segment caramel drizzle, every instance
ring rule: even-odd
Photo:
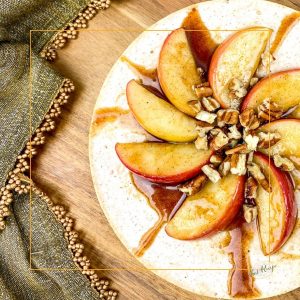
[[[241,220],[236,224],[236,227],[230,230],[230,241],[229,245],[225,249],[229,256],[230,263],[232,264],[232,268],[229,273],[228,280],[228,290],[229,294],[233,297],[240,298],[248,298],[257,297],[259,294],[258,290],[254,287],[254,277],[250,273],[251,267],[248,253],[250,244],[253,238],[254,233],[252,227],[251,229],[252,224],[243,223]]]
[[[152,183],[134,174],[130,174],[132,182],[136,189],[143,194],[146,198],[151,208],[155,210],[158,216],[158,219],[155,223],[142,237],[137,248],[133,250],[134,254],[138,257],[141,257],[145,252],[153,243],[157,235],[161,229],[175,213],[181,205],[187,196],[175,187],[171,186],[166,186]]]
[[[296,25],[297,21],[299,21],[300,17],[300,13],[299,12],[295,12],[285,17],[282,21],[280,26],[278,30],[275,38],[270,50],[271,54],[274,54],[278,49],[282,43],[284,39],[294,26]]]

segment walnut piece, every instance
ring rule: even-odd
[[[194,143],[197,150],[208,150],[208,140],[206,135],[202,136],[198,136]]]
[[[205,83],[197,85],[195,85],[192,86],[192,88],[198,98],[201,99],[204,97],[208,97],[213,95],[213,91],[208,85],[207,87]]]
[[[248,134],[244,137],[244,141],[245,141],[247,145],[247,149],[251,151],[255,151],[257,148],[257,146],[259,141],[259,137],[254,135]]]
[[[247,180],[245,185],[244,198],[244,203],[248,205],[249,206],[256,206],[256,201],[257,195],[258,185],[256,181],[253,177],[249,176]]]
[[[217,118],[218,124],[220,123],[221,125],[224,124],[231,125],[235,125],[238,123],[239,117],[239,111],[235,109],[219,109],[217,113]],[[222,127],[224,126],[220,126]]]
[[[205,111],[201,111],[196,115],[196,119],[202,121],[206,122],[210,124],[213,124],[217,116],[216,114]]]
[[[190,196],[195,194],[199,192],[207,181],[207,176],[203,174],[200,174],[191,180],[185,183],[178,188],[178,189],[184,193],[185,193]]]
[[[281,157],[281,156],[277,154],[273,156],[275,166],[280,168],[285,171],[292,171],[296,168],[295,167],[292,161],[289,159],[285,157]]]
[[[218,101],[211,97],[203,97],[201,102],[202,102],[203,107],[209,112],[213,112],[219,108],[220,108],[220,105]]]
[[[231,173],[237,175],[242,176],[240,175],[245,175],[247,170],[246,165],[247,154],[233,154],[231,157],[231,170],[230,168]]]
[[[252,207],[254,206],[249,206],[245,204],[243,206],[243,210],[244,218],[247,223],[250,223],[256,219],[258,214],[257,208],[256,206]]]
[[[221,178],[221,177],[218,171],[213,168],[213,167],[209,165],[206,165],[202,167],[202,170],[203,172],[209,179],[211,181],[214,183],[217,183]]]
[[[240,122],[243,127],[249,130],[253,130],[258,128],[260,124],[259,120],[254,110],[250,108],[248,108],[241,113],[239,117]]]
[[[258,116],[262,119],[266,121],[273,121],[279,119],[280,119],[283,114],[283,110],[279,107],[277,103],[273,102],[270,98],[267,98],[259,105],[258,110]]]
[[[219,150],[220,149],[229,143],[229,139],[225,133],[221,130],[219,128],[218,132],[213,138],[210,144],[210,147],[215,150]],[[213,132],[212,132],[214,129],[210,131],[213,135]]]
[[[192,100],[188,102],[188,105],[197,113],[199,113],[201,111],[202,107],[201,102],[198,100]]]
[[[227,129],[229,129],[228,137],[231,139],[235,139],[237,140],[241,139],[242,136],[239,130],[238,130],[236,125],[232,125],[234,126],[231,126]]]
[[[268,148],[273,146],[278,142],[280,141],[281,137],[279,133],[275,132],[274,133],[270,132],[264,133],[266,132],[260,132],[258,133],[259,139],[260,139],[258,144],[258,148],[263,149],[268,149]]]
[[[266,177],[259,166],[255,163],[254,162],[250,162],[249,164],[248,162],[248,170],[250,173],[255,179],[262,187],[264,189],[268,192],[271,193],[272,191],[271,187]]]

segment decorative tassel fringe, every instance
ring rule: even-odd
[[[53,62],[57,57],[57,50],[62,48],[66,45],[68,41],[72,39],[76,39],[78,34],[78,30],[82,29],[87,28],[89,20],[90,20],[96,15],[99,10],[107,9],[110,5],[110,0],[92,0],[82,12],[78,16],[73,22],[69,23],[66,28],[55,35],[54,39],[41,51],[40,55],[48,61]]]

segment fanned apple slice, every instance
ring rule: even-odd
[[[161,87],[167,97],[173,105],[183,112],[194,117],[196,114],[188,104],[188,102],[195,99],[195,95],[192,89],[192,85],[201,83],[200,77],[197,71],[197,67],[190,49],[184,29],[181,28],[174,31],[168,36],[163,45],[160,54],[157,71]]]
[[[195,140],[197,136],[196,127],[196,120],[190,117],[178,110],[171,104],[155,95],[134,80],[131,80],[127,85],[127,100],[130,108],[136,119],[144,129],[153,135],[161,139],[171,142],[189,142]]]
[[[235,107],[239,104],[235,101],[230,99],[230,93],[229,86],[232,79],[238,79],[245,84],[245,87],[248,88],[250,81],[258,66],[261,59],[261,56],[265,49],[270,35],[270,29],[262,27],[255,27],[242,30],[234,34],[222,43],[215,51],[212,58],[209,71],[209,81],[214,93],[214,96],[224,108]]]
[[[259,128],[259,132],[272,133],[279,133],[280,137],[281,137],[279,141],[273,146],[266,149],[260,151],[266,154],[272,154],[270,155],[278,154],[287,157],[294,157],[300,159],[300,119],[282,119],[272,122],[268,123],[264,125]]]
[[[212,152],[211,150],[203,151],[197,150],[193,144],[174,144],[151,142],[146,142],[144,143],[120,143],[116,144],[116,151],[122,163],[131,171],[153,182],[162,183],[168,183],[173,184],[188,180],[198,174],[203,166],[208,162]]]
[[[254,158],[254,162],[258,164],[262,169],[266,177],[270,179],[270,184],[272,188],[272,192],[269,194],[259,185],[257,199],[256,199],[258,210],[258,225],[262,251],[266,255],[273,254],[279,250],[285,243],[291,234],[295,225],[297,214],[297,209],[293,187],[290,179],[287,174],[276,167],[272,161],[269,162],[269,158],[261,153],[255,153]]]
[[[226,228],[232,221],[240,209],[243,202],[244,184],[245,180],[244,176],[228,175],[216,183],[208,182],[201,191],[193,196],[188,197],[172,219],[166,226],[166,231],[168,235],[176,239],[185,240],[189,240],[199,238]]]
[[[279,106],[285,110],[287,110],[296,105],[300,105],[300,69],[293,69],[295,70],[284,71],[277,73],[265,78],[253,87],[246,97],[242,105],[242,110],[248,108],[252,108],[256,109],[266,98],[270,98],[274,102],[278,104]],[[296,118],[300,118],[300,106],[289,116]]]

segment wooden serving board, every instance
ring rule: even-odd
[[[103,270],[98,272],[100,276],[107,276],[113,280],[113,287],[120,291],[120,299],[138,299],[143,300],[158,299],[162,300],[173,299],[209,299],[185,291],[161,279],[147,270],[128,252],[115,235],[107,221],[101,209],[95,193],[90,173],[88,150],[88,135],[93,109],[102,83],[113,64],[132,41],[146,28],[167,15],[186,6],[200,2],[195,0],[115,0],[107,11],[100,12],[90,23],[89,30],[85,32],[81,32],[77,41],[73,41],[64,49],[58,52],[59,57],[54,66],[63,74],[74,81],[76,86],[76,94],[64,110],[63,116],[53,136],[48,137],[46,145],[34,161],[32,172],[34,181],[56,202],[66,205],[76,220],[76,227],[81,233],[85,246],[85,252],[90,258],[94,268],[116,270]],[[300,288],[286,295],[273,298],[277,299],[295,300],[300,298]],[[277,0],[276,2],[300,10],[300,0]]]

